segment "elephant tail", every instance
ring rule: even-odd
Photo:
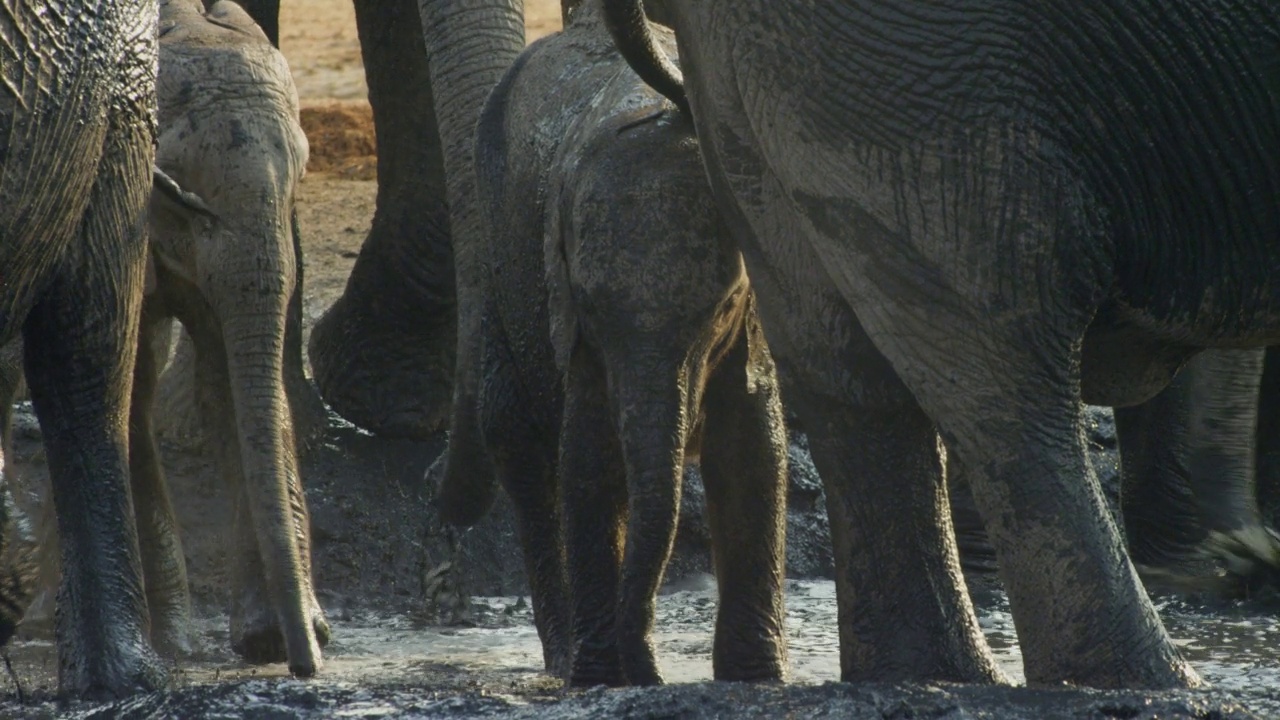
[[[605,23],[621,55],[637,75],[647,84],[675,104],[686,117],[690,115],[681,72],[671,61],[656,40],[646,18],[642,0],[605,0],[603,4]]]

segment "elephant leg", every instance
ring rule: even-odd
[[[1201,519],[1209,535],[1208,547],[1245,586],[1270,578],[1273,582],[1280,567],[1280,538],[1264,526],[1258,504],[1255,479],[1255,443],[1259,402],[1259,390],[1265,350],[1206,350],[1193,360],[1201,366],[1197,382],[1193,383],[1189,414],[1190,452],[1190,484]]]
[[[1088,321],[1074,323],[1031,316],[1010,327],[977,326],[937,310],[929,320],[931,328],[947,328],[947,354],[913,345],[930,334],[922,327],[913,332],[911,319],[890,312],[878,319],[897,329],[891,347],[898,365],[911,373],[914,393],[929,410],[971,479],[974,495],[996,549],[1000,577],[1008,593],[1022,650],[1027,681],[1034,684],[1074,683],[1096,687],[1164,687],[1194,685],[1199,681],[1169,638],[1128,557],[1086,455],[1078,359],[1072,355]]]
[[[572,660],[572,608],[569,600],[557,475],[558,428],[546,424],[560,416],[560,407],[541,406],[545,398],[559,390],[530,397],[524,393],[518,365],[511,356],[505,336],[497,331],[492,307],[486,308],[485,340],[482,344],[484,377],[478,398],[480,429],[492,463],[482,467],[491,467],[514,505],[517,534],[521,544],[537,631],[541,640],[547,673],[563,678],[569,677]]]
[[[196,345],[196,395],[201,416],[205,419],[232,507],[232,525],[230,633],[233,650],[247,661],[255,664],[288,661],[286,643],[279,616],[273,605],[267,574],[251,515],[250,500],[244,480],[235,416],[231,401],[229,373],[221,343],[212,340],[213,333],[192,331]],[[289,502],[299,543],[298,551],[303,567],[303,584],[310,596],[306,598],[318,646],[324,648],[332,635],[315,595],[310,569],[309,522],[302,490],[295,481],[288,485]]]
[[[47,548],[37,542],[26,516],[14,499],[15,474],[9,463],[12,448],[11,431],[13,400],[24,384],[21,359],[23,346],[19,339],[5,345],[0,352],[0,431],[4,435],[0,447],[0,647],[6,645],[29,609],[33,596],[40,590],[38,562],[56,554],[56,535],[52,532],[53,514],[49,512],[44,529],[53,540],[52,547]],[[46,498],[45,509],[52,505],[52,498]]]
[[[559,459],[567,559],[573,609],[574,658],[570,684],[577,686],[605,685],[620,686],[628,681],[621,662],[617,622],[627,496],[626,475],[622,453],[608,402],[608,389],[599,359],[580,346],[574,351],[566,377],[564,418]]]
[[[1121,510],[1129,552],[1134,562],[1145,572],[1147,568],[1171,569],[1193,557],[1206,536],[1190,483],[1190,409],[1192,389],[1201,371],[1196,358],[1183,368],[1166,389],[1146,402],[1135,406],[1114,408],[1114,415],[1121,460]]]
[[[784,680],[787,670],[784,619],[785,542],[787,475],[786,431],[773,364],[753,316],[741,338],[717,368],[705,389],[705,426],[702,441],[701,466],[706,493],[715,570],[719,592],[713,657],[714,679],[735,681]]]
[[[798,408],[808,427],[811,455],[824,483],[836,563],[841,643],[841,677],[843,681],[918,681],[1003,682],[984,641],[959,568],[940,447],[935,428],[879,355],[870,350],[858,362],[858,375],[867,391],[860,402],[815,393],[813,385]]]
[[[130,183],[106,170],[96,183],[78,243],[94,250],[94,262],[72,262],[49,287],[24,324],[25,366],[34,406],[41,425],[52,483],[62,561],[62,575],[56,613],[59,644],[59,686],[62,692],[94,697],[122,696],[163,686],[166,670],[148,644],[149,627],[128,473],[128,406],[143,278],[145,244],[123,245],[121,237],[141,237],[142,228],[130,226],[144,216],[145,194],[135,191],[129,199],[120,191]],[[118,149],[108,150],[101,168],[146,168],[146,156],[122,158]],[[122,132],[117,139],[122,144],[130,139]]]
[[[1280,350],[1270,347],[1266,352],[1260,385],[1256,445],[1256,479],[1258,503],[1265,523],[1271,527],[1280,526]]]
[[[167,355],[171,321],[152,300],[144,303],[139,328],[139,339],[134,374],[129,423],[129,461],[132,492],[147,604],[151,624],[150,635],[153,647],[164,655],[172,657],[187,655],[191,652],[191,609],[186,567],[177,522],[171,504],[155,436],[153,414],[160,367]]]

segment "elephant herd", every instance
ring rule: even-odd
[[[502,488],[512,499],[547,670],[576,685],[661,683],[653,645],[654,603],[674,541],[684,464],[701,463],[719,595],[712,662],[717,680],[775,681],[787,678],[783,599],[787,416],[804,429],[825,488],[836,566],[842,680],[1002,682],[960,573],[960,555],[989,547],[1010,600],[1029,682],[1115,687],[1195,686],[1200,681],[1169,638],[1138,576],[1179,573],[1206,554],[1246,591],[1279,568],[1280,366],[1265,348],[1280,339],[1280,8],[1261,0],[1089,3],[712,0],[563,0],[565,30],[526,48],[519,0],[354,0],[379,145],[377,215],[343,296],[315,326],[309,348],[317,389],[333,410],[384,437],[451,431],[434,502],[447,522],[476,523]],[[292,674],[314,676],[330,633],[311,580],[309,522],[296,453],[318,404],[301,368],[301,250],[293,199],[308,156],[293,81],[278,49],[278,0],[3,1],[0,23],[0,335],[20,356],[46,446],[54,501],[61,577],[56,609],[61,691],[115,697],[162,686],[168,657],[188,652],[190,605],[183,554],[154,435],[159,375],[168,359],[172,318],[187,330],[193,360],[178,385],[197,409],[234,507],[231,644],[249,662],[287,661]],[[0,646],[11,638],[32,596],[36,539],[5,484],[0,512]],[[1084,451],[1083,403],[1114,406],[1122,457],[1122,524],[1112,520]],[[3,372],[0,400],[12,398],[17,380]]]

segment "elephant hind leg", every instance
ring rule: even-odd
[[[121,148],[108,148],[78,240],[85,259],[65,265],[24,323],[25,365],[32,398],[42,428],[52,482],[62,560],[62,578],[58,601],[59,685],[62,692],[92,697],[114,697],[157,689],[165,683],[166,671],[147,643],[148,624],[137,537],[130,500],[127,448],[128,387],[135,356],[145,253],[141,227],[132,226],[144,217],[147,185],[118,176],[124,170],[144,178],[147,152],[123,158]],[[131,133],[119,132],[114,140],[132,142]]]
[[[169,333],[165,331],[172,322],[151,303],[145,303],[142,314],[130,412],[130,475],[148,611],[151,624],[150,633],[153,647],[164,655],[176,658],[191,653],[191,607],[185,560],[180,540],[178,524],[172,508],[156,442],[153,418],[155,394],[160,368],[167,357]]]
[[[618,686],[626,683],[618,647],[617,615],[627,495],[622,453],[607,400],[607,386],[598,360],[581,347],[575,349],[566,378],[564,420],[561,432],[560,467],[570,585],[572,590],[575,654],[570,684],[577,686],[603,685]]]
[[[786,501],[786,432],[776,378],[757,323],[752,318],[743,336],[715,370],[705,392],[706,424],[703,439],[701,467],[706,491],[719,595],[713,657],[715,679],[735,681],[782,681],[787,675],[787,659],[784,628],[784,605]]]
[[[825,488],[836,564],[842,681],[949,681],[990,683],[1003,681],[981,633],[958,566],[939,441],[932,424],[879,355],[868,346],[856,365],[864,391],[860,402],[812,394],[802,405],[801,417],[823,418],[809,433],[810,448]]]
[[[483,344],[485,382],[480,385],[478,424],[489,456],[487,461],[472,466],[476,471],[491,468],[514,505],[517,535],[520,540],[537,631],[541,640],[546,671],[560,678],[568,678],[573,658],[572,617],[565,562],[557,468],[558,428],[546,424],[558,414],[559,406],[543,405],[543,399],[554,393],[526,396],[518,372],[525,370],[514,362],[504,335],[497,331],[497,318],[484,324],[488,334]]]

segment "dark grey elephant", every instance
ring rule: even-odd
[[[145,219],[153,172],[157,3],[81,1],[57,5],[7,0],[0,7],[0,244],[0,342],[22,335],[28,384],[45,439],[61,542],[62,578],[57,619],[60,691],[87,696],[115,696],[160,687],[167,673],[147,643],[148,619],[128,482],[128,404],[146,259]],[[22,526],[6,497],[0,531],[0,639],[7,639],[25,606],[26,564],[16,558]]]
[[[506,491],[514,500],[533,593],[535,614],[550,669],[561,672],[572,655],[571,685],[661,683],[651,638],[656,596],[674,542],[684,463],[701,460],[720,596],[713,659],[718,680],[781,680],[785,673],[782,594],[786,439],[773,364],[756,319],[754,302],[736,244],[719,221],[689,121],[639,80],[614,50],[597,5],[578,7],[564,32],[538,41],[520,56],[490,96],[476,130],[477,191],[488,231],[480,255],[493,272],[483,277],[482,368],[477,412],[483,448],[463,447],[464,436],[453,435],[448,452],[487,452]],[[461,472],[451,462],[435,499],[445,519],[475,519],[488,503],[470,504],[492,480]],[[572,616],[572,649],[566,629],[565,556]],[[564,511],[563,551],[558,523]]]
[[[825,385],[866,420],[860,444],[938,454],[935,428],[969,474],[1008,589],[1029,682],[1124,686],[1191,685],[1199,680],[1174,647],[1139,582],[1085,459],[1081,401],[1117,406],[1142,403],[1163,388],[1181,365],[1203,348],[1262,346],[1279,340],[1280,209],[1274,204],[1280,134],[1271,82],[1280,9],[1267,2],[1221,4],[1197,1],[1053,6],[995,1],[948,8],[928,3],[779,3],[709,0],[673,8],[686,89],[714,189],[742,242],[768,339],[781,367],[797,355],[791,338],[833,329],[797,300],[800,287],[832,290],[852,321],[838,332],[865,333],[867,353],[883,361],[858,368],[835,362],[805,380]],[[938,462],[927,473],[885,472],[851,480],[881,532],[879,541],[859,549],[860,572],[841,583],[860,589],[841,621],[844,677],[884,676],[887,663],[900,676],[988,680],[991,659],[969,608],[952,603],[959,577],[951,534],[907,521],[947,502]],[[637,1],[606,0],[621,48],[646,76],[678,84],[671,70],[656,61]],[[889,584],[899,573],[873,571],[886,564],[911,569],[907,583]]]

